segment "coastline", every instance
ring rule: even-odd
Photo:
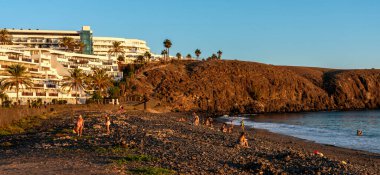
[[[380,172],[380,154],[367,151],[353,149],[335,146],[334,145],[319,143],[309,140],[282,134],[272,132],[265,129],[253,129],[256,130],[256,136],[260,137],[260,139],[267,139],[271,140],[275,142],[279,142],[284,145],[288,146],[292,146],[300,150],[304,150],[311,153],[315,150],[317,150],[330,158],[339,160],[343,160],[351,163],[360,165],[364,167],[370,167],[374,165],[378,166],[377,172]]]
[[[234,126],[232,133],[223,133],[219,130],[221,123],[215,122],[213,128],[191,125],[192,116],[188,113],[147,113],[140,111],[127,111],[124,116],[112,117],[111,135],[104,135],[104,131],[93,126],[101,125],[102,119],[99,113],[104,111],[97,109],[76,111],[76,114],[84,114],[86,122],[86,128],[82,139],[77,138],[71,133],[61,133],[65,130],[73,127],[72,119],[63,114],[57,114],[62,116],[47,122],[44,128],[40,128],[39,132],[5,136],[0,137],[1,142],[9,142],[14,145],[10,147],[0,147],[0,154],[5,156],[0,158],[0,171],[10,174],[15,171],[20,172],[44,173],[58,170],[56,162],[60,162],[65,169],[59,172],[68,174],[80,169],[81,164],[73,164],[73,159],[83,163],[88,163],[92,170],[83,174],[104,174],[127,174],[138,167],[160,167],[184,174],[254,174],[258,173],[271,174],[279,174],[283,173],[292,174],[378,174],[380,170],[380,154],[372,153],[325,145],[289,136],[274,133],[260,129],[246,129],[250,148],[241,148],[236,146],[236,141],[240,133],[240,127]],[[115,161],[124,160],[131,155],[146,155],[148,160],[137,161],[128,159],[127,163],[115,164]],[[115,149],[122,145],[126,145],[129,154],[114,153]],[[314,149],[319,151],[325,155],[321,157],[313,154]],[[44,166],[44,170],[33,167]],[[201,121],[205,120],[201,115]],[[187,120],[181,122],[181,118]],[[53,125],[55,131],[51,131]]]

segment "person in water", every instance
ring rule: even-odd
[[[363,134],[362,130],[357,130],[357,136],[362,136]]]
[[[240,146],[247,148],[249,147],[247,137],[246,139],[246,135],[245,132],[242,132],[239,138],[238,143]]]
[[[75,129],[74,130],[76,134],[77,132],[78,136],[80,136],[81,138],[83,130],[84,126],[84,120],[82,116],[83,115],[79,115],[78,119],[77,120]]]

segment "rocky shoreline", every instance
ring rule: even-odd
[[[247,129],[248,139],[251,148],[242,148],[235,145],[241,131],[240,127],[234,126],[232,133],[223,133],[219,131],[222,123],[214,123],[213,128],[202,126],[193,126],[190,122],[191,118],[189,113],[147,113],[140,111],[128,111],[123,115],[112,116],[111,135],[105,134],[101,113],[106,111],[92,110],[76,111],[85,117],[84,137],[80,138],[76,137],[71,131],[74,125],[72,118],[64,113],[58,114],[54,117],[44,121],[42,126],[23,134],[0,136],[0,172],[7,174],[58,174],[73,174],[77,172],[84,174],[146,174],[151,171],[160,174],[380,174],[380,155],[372,153],[341,148],[311,142],[258,129]],[[321,152],[323,156],[314,154],[314,150]]]

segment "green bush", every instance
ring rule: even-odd
[[[143,168],[138,168],[130,170],[131,173],[136,174],[153,175],[170,175],[175,174],[175,171],[162,168],[152,167],[141,167]]]

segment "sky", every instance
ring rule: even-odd
[[[358,68],[380,68],[380,1],[376,0],[186,0],[79,0],[16,0],[0,0],[1,5],[0,16],[0,28],[12,28],[58,30],[80,30],[83,25],[90,25],[94,36],[105,36],[144,39],[153,53],[160,54],[163,49],[163,43],[164,39],[170,39],[173,44],[169,54],[174,55],[179,51],[183,55],[194,54],[194,50],[198,48],[202,51],[201,58],[210,56],[220,50],[224,53],[222,58],[259,62],[268,64],[339,68],[347,69]]]

